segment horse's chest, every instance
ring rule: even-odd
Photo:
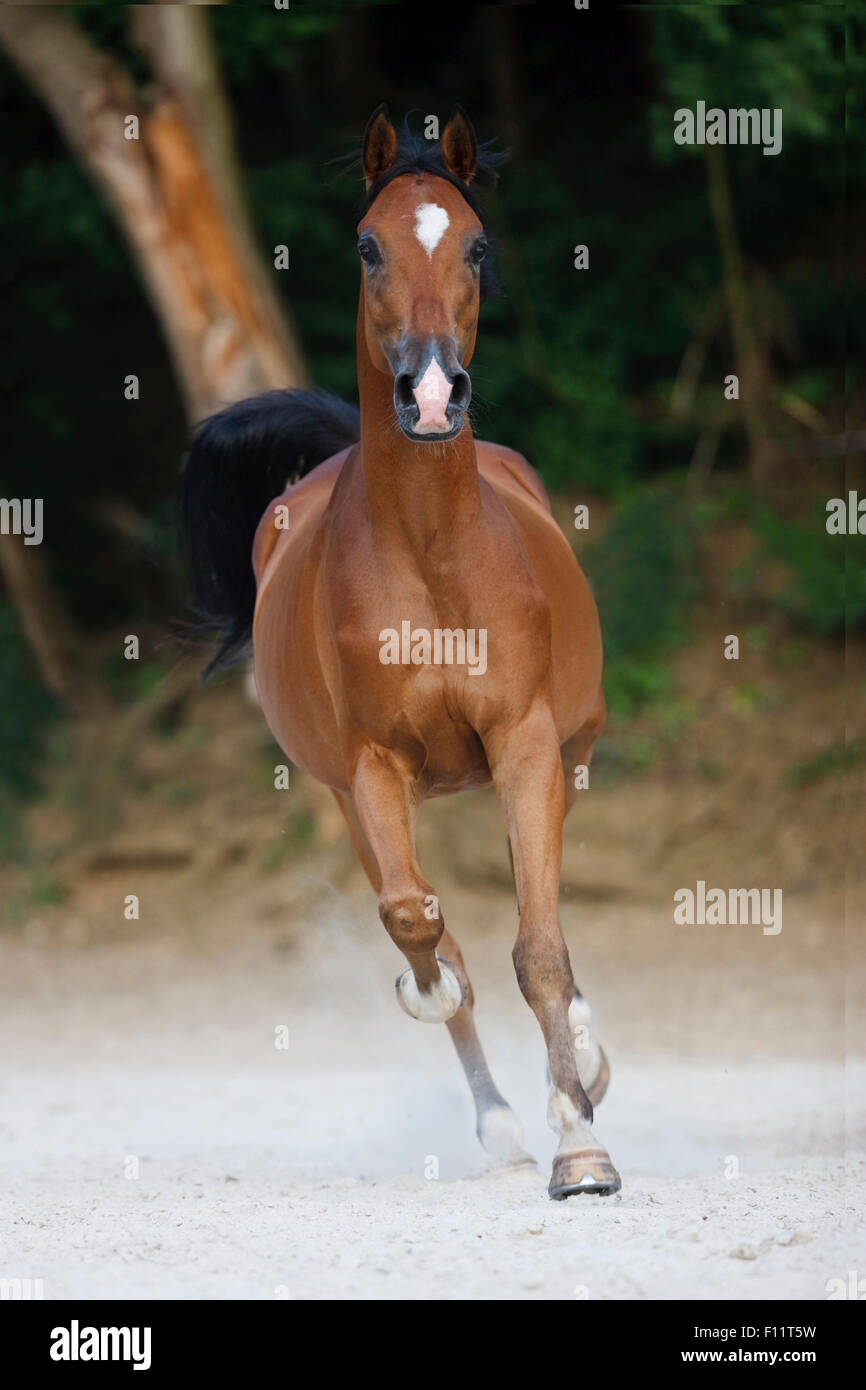
[[[383,705],[380,731],[383,743],[389,746],[402,745],[419,771],[423,770],[432,791],[444,792],[486,783],[489,779],[489,767],[478,730],[476,686],[470,686],[465,668],[431,663],[407,667],[393,692],[393,702]]]
[[[390,602],[386,584],[370,612],[357,607],[336,633],[336,653],[342,675],[341,685],[351,722],[383,746],[400,750],[419,773],[423,769],[433,792],[485,784],[490,777],[480,732],[490,723],[494,712],[503,708],[516,664],[514,654],[501,639],[495,622],[489,623],[467,603],[464,607],[433,606],[420,592],[413,598],[404,593],[400,604]]]

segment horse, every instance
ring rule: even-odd
[[[600,625],[594,598],[532,466],[511,448],[474,439],[469,416],[472,359],[491,249],[476,188],[496,181],[495,159],[458,106],[435,143],[396,132],[383,105],[370,118],[363,139],[364,212],[357,229],[361,280],[356,334],[359,410],[323,392],[286,389],[233,404],[199,426],[186,461],[183,508],[195,605],[222,640],[209,672],[253,649],[256,691],[268,725],[290,761],[332,790],[378,901],[379,917],[407,965],[395,981],[398,1003],[416,1021],[446,1023],[475,1100],[478,1140],[499,1165],[530,1163],[519,1121],[494,1082],[475,1028],[473,992],[461,952],[416,854],[415,819],[424,799],[492,784],[503,807],[519,920],[512,957],[520,990],[538,1020],[548,1055],[548,1122],[559,1138],[548,1190],[551,1198],[618,1191],[621,1177],[592,1129],[594,1109],[607,1090],[610,1068],[575,980],[557,915],[563,820],[576,798],[574,768],[586,766],[605,719]]]

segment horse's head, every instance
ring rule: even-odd
[[[401,144],[383,108],[379,108],[367,124],[362,157],[369,206],[357,229],[362,262],[364,318],[367,351],[374,368],[393,377],[393,397],[397,419],[404,434],[415,442],[442,442],[461,433],[472,385],[466,369],[474,349],[480,300],[481,266],[487,252],[487,240],[469,186],[476,172],[477,152],[473,128],[460,108],[444,128],[440,143],[423,149],[423,142]]]

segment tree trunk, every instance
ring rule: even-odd
[[[8,533],[0,542],[0,573],[19,620],[22,633],[32,653],[45,686],[61,702],[74,705],[77,682],[80,672],[76,654],[80,649],[77,645],[74,632],[45,572],[43,559],[37,546],[26,546],[20,536]]]
[[[156,85],[146,106],[137,102],[129,76],[115,60],[99,52],[80,29],[50,10],[0,7],[0,41],[53,113],[67,141],[104,194],[126,238],[167,339],[191,421],[219,406],[265,388],[305,384],[307,377],[300,349],[281,309],[255,245],[243,200],[229,118],[203,8],[180,6],[131,7],[135,39],[149,57]],[[127,117],[138,118],[138,138],[127,138]]]
[[[727,164],[723,148],[717,146],[706,146],[709,199],[721,255],[725,296],[739,387],[739,399],[748,442],[749,466],[755,486],[762,488],[768,483],[772,459],[772,448],[768,433],[764,406],[769,389],[770,367],[756,335],[743,258],[734,217]]]
[[[307,383],[302,354],[256,245],[243,194],[231,123],[204,8],[182,5],[129,7],[134,38],[149,59],[154,83],[145,106],[137,101],[131,79],[119,63],[99,51],[76,25],[49,9],[0,6],[0,42],[53,114],[69,146],[105,197],[131,250],[164,333],[191,424],[222,405],[266,389]],[[83,696],[83,674],[74,656],[73,628],[48,580],[41,556],[10,535],[0,544],[0,570],[46,684],[59,698],[74,706]],[[125,138],[128,117],[138,118],[138,138]]]

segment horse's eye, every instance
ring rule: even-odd
[[[358,248],[359,254],[367,269],[371,269],[378,265],[380,259],[380,255],[377,246],[370,240],[360,241]]]
[[[485,239],[481,238],[474,242],[470,250],[469,257],[471,264],[477,266],[483,261],[487,253],[487,243]]]

